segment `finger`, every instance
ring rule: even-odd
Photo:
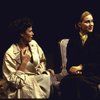
[[[82,74],[82,72],[80,71],[76,71],[76,74]]]
[[[47,70],[53,75],[55,75],[54,71],[50,69]]]
[[[24,49],[23,54],[26,54],[28,52],[25,50]]]
[[[27,49],[26,48],[21,50],[23,56],[24,55],[27,53]]]

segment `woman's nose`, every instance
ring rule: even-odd
[[[32,35],[34,35],[34,32],[32,32]]]
[[[94,25],[94,22],[90,22],[90,25]]]

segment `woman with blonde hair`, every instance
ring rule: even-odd
[[[76,99],[85,100],[94,100],[98,98],[98,93],[99,89],[98,87],[100,83],[100,37],[99,35],[94,33],[93,31],[94,27],[94,22],[93,15],[88,11],[84,11],[81,15],[81,16],[77,23],[75,28],[79,29],[75,32],[71,38],[70,38],[67,49],[67,67],[66,67],[69,73],[70,74],[63,79],[62,80],[60,86],[62,91],[62,95],[64,98],[68,98],[68,100],[78,100]]]

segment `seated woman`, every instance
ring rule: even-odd
[[[14,42],[8,49],[5,53],[3,60],[3,68],[2,66],[3,74],[4,78],[5,78],[10,86],[9,87],[7,91],[8,97],[7,97],[8,99],[11,98],[21,99],[25,98],[36,99],[44,99],[49,98],[50,94],[50,89],[52,82],[51,83],[50,71],[53,75],[54,74],[52,70],[46,70],[46,59],[42,49],[41,48],[36,41],[32,39],[34,34],[32,30],[32,23],[30,19],[28,18],[23,18],[21,19],[16,20],[9,26],[12,26],[13,32],[12,30],[13,34],[17,37],[14,38]]]
[[[93,33],[94,24],[93,19],[93,17],[91,13],[87,11],[83,12],[78,22],[77,27],[78,28],[78,32],[75,32],[71,38],[70,38],[67,49],[67,67],[66,67],[69,73],[69,75],[62,79],[60,86],[62,93],[62,97],[67,98],[69,99],[67,100],[95,100],[99,97],[98,94],[98,84],[100,84],[100,36],[97,34]]]

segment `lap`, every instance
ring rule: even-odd
[[[80,96],[81,98],[85,97],[83,98],[88,98],[86,97],[91,98],[96,98],[96,97],[98,93],[98,85],[100,82],[99,77],[93,76],[89,76],[89,77],[81,75],[68,75],[67,77],[63,78],[60,84],[60,86],[61,90],[64,95],[65,96],[69,96],[73,95],[73,97],[77,96],[76,97]]]
[[[81,82],[93,85],[97,85],[100,84],[100,77],[95,76],[91,76],[77,75],[70,75],[66,76],[65,78],[63,78],[61,82],[63,83],[64,82],[71,82],[69,83],[73,82],[71,83],[75,82],[73,83],[77,82]]]

